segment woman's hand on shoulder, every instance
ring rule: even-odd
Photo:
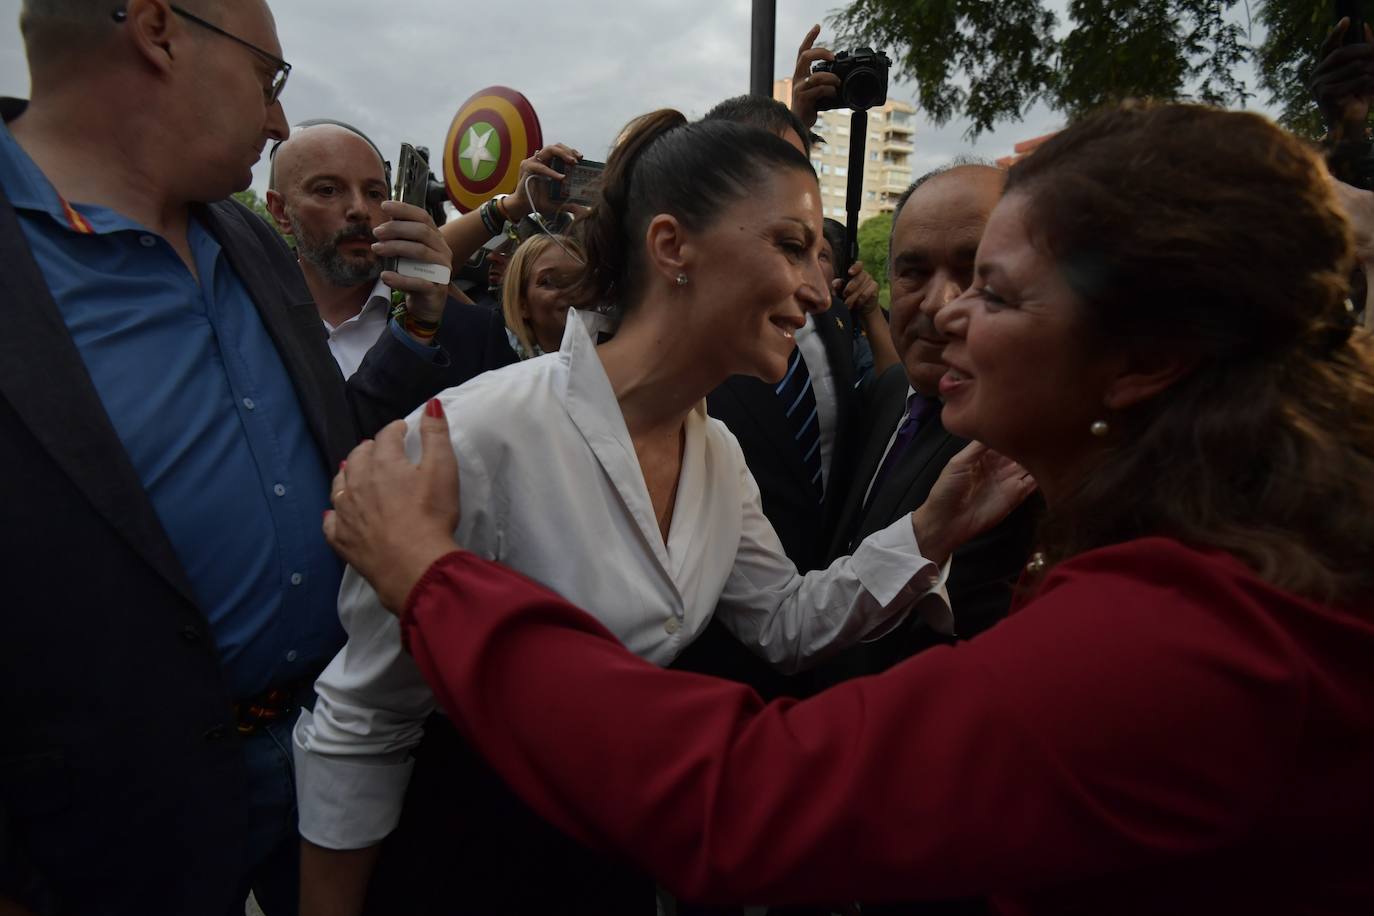
[[[924,502],[911,516],[921,555],[940,565],[960,546],[1002,521],[1036,489],[1035,480],[1019,464],[977,442],[972,442],[949,461]]]
[[[458,470],[442,405],[436,398],[427,404],[420,421],[421,455],[419,465],[412,464],[404,452],[405,421],[396,421],[384,428],[375,439],[359,444],[343,463],[330,488],[334,509],[325,513],[323,529],[329,544],[372,585],[384,607],[398,615],[416,582],[437,559],[457,548],[452,538],[461,514]]]

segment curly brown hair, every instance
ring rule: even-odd
[[[1230,552],[1279,588],[1338,604],[1374,593],[1374,347],[1366,333],[1353,330],[1345,299],[1354,256],[1351,228],[1313,151],[1260,116],[1197,105],[1130,103],[1089,116],[1050,140],[1011,169],[1006,193],[1026,195],[1036,243],[1053,258],[1079,297],[1088,344],[1145,353],[1169,349],[1196,359],[1196,368],[1161,395],[1111,417],[1113,441],[1073,492],[1053,508],[1040,533],[1047,561],[1141,536],[1159,535]]]

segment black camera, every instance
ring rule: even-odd
[[[836,53],[834,61],[818,61],[811,72],[830,72],[840,77],[841,83],[837,95],[831,99],[821,100],[817,106],[818,110],[845,108],[857,111],[883,105],[887,100],[890,60],[885,53],[868,48],[858,48],[851,52],[841,51]]]

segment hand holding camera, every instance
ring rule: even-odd
[[[578,151],[563,144],[551,144],[542,148],[533,156],[522,161],[517,189],[502,201],[502,205],[512,223],[517,223],[534,211],[550,214],[559,207],[549,192],[551,181],[559,181],[564,176],[554,167],[556,162],[574,167],[582,157]]]
[[[840,78],[831,72],[821,70],[813,73],[813,65],[834,60],[835,54],[823,46],[814,46],[821,28],[818,23],[808,31],[799,48],[792,78],[792,90],[791,109],[808,129],[814,127],[823,101],[835,98],[840,88]]]
[[[1311,90],[1331,134],[1338,140],[1352,140],[1360,137],[1347,135],[1362,128],[1369,113],[1371,99],[1374,95],[1374,33],[1368,24],[1353,20],[1348,16],[1342,18],[1328,35],[1318,53],[1319,62],[1312,73],[1310,84]]]
[[[887,100],[889,73],[891,61],[885,53],[868,48],[858,48],[851,52],[842,51],[834,54],[832,59],[819,61],[812,70],[812,79],[826,74],[838,79],[839,85],[836,93],[818,100],[818,110],[847,108],[857,112],[884,105]]]
[[[845,277],[836,278],[832,283],[832,290],[843,299],[845,307],[860,317],[867,317],[880,308],[879,295],[879,287],[876,281],[865,269],[862,261],[855,261],[849,268]]]

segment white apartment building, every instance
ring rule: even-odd
[[[915,108],[907,103],[889,98],[883,106],[869,110],[866,141],[860,223],[878,214],[894,212],[896,200],[914,179],[912,162]],[[850,145],[851,112],[847,109],[822,111],[814,130],[827,142],[813,146],[811,157],[819,177],[824,215],[841,221],[845,221]],[[790,105],[792,88],[791,77],[774,82],[774,98]]]

